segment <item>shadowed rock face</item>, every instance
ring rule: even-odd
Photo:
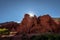
[[[47,33],[45,32],[57,33],[58,31],[58,27],[57,23],[53,20],[53,18],[48,15],[38,16],[40,17],[33,16],[35,17],[29,17],[29,14],[25,14],[25,15],[21,23],[20,22],[20,26],[17,27],[17,31],[21,33]]]

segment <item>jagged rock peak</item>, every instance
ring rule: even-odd
[[[33,14],[28,14],[27,12],[24,16],[25,18],[28,17],[32,18],[35,17],[37,18],[37,16]]]
[[[29,17],[29,14],[25,14],[24,17]]]
[[[51,18],[52,17],[48,14],[42,16],[40,16],[37,18],[42,17],[47,17]]]

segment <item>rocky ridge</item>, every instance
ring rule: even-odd
[[[11,31],[17,31],[19,33],[24,33],[28,34],[33,33],[49,33],[47,32],[52,33],[60,33],[60,21],[55,21],[58,20],[51,17],[52,16],[46,15],[40,16],[38,17],[35,15],[32,17],[31,18],[29,14],[25,14],[23,20],[22,19],[21,23],[14,22],[12,21],[10,22],[0,23],[0,28],[6,28],[10,30]]]
[[[54,33],[59,33],[58,28],[59,30],[60,26],[59,28],[60,25],[56,23],[54,19],[50,16],[49,15],[45,15],[37,17],[35,14],[34,17],[29,17],[30,15],[29,14],[25,14],[23,19],[21,23],[20,22],[20,26],[17,27],[17,31],[21,33],[45,33],[49,32]]]

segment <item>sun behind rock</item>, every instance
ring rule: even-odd
[[[34,17],[34,13],[27,13],[31,16],[29,17]]]

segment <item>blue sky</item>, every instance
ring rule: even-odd
[[[21,21],[23,18],[24,14],[29,12],[30,11],[34,12],[36,16],[37,15],[38,16],[48,14],[53,17],[58,17],[59,19],[60,15],[60,0],[0,0],[0,23],[10,21],[21,22]]]

